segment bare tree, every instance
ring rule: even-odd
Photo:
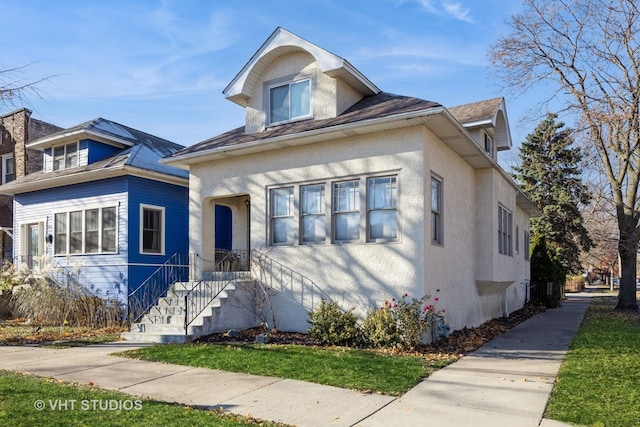
[[[52,77],[47,77],[33,80],[27,73],[28,65],[23,65],[10,68],[0,69],[0,108],[4,106],[18,106],[24,104],[28,104],[28,95],[40,96],[39,85]]]
[[[547,97],[562,102],[567,113],[575,113],[586,140],[595,147],[602,170],[606,177],[616,212],[618,232],[618,250],[622,272],[617,310],[638,310],[635,286],[637,249],[640,238],[640,210],[638,193],[640,177],[640,12],[635,1],[625,0],[525,0],[525,11],[510,20],[511,31],[491,47],[491,59],[512,92],[526,92],[541,83],[550,85],[555,90]]]

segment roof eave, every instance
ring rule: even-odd
[[[52,146],[69,142],[80,140],[84,137],[93,139],[107,144],[130,147],[135,145],[133,142],[102,133],[86,129],[77,129],[72,131],[59,133],[38,139],[27,144],[27,148],[39,150],[43,150]]]

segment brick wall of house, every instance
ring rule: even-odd
[[[29,174],[42,170],[43,152],[27,149],[27,144],[32,141],[61,130],[61,128],[46,122],[31,118],[32,111],[23,108],[7,114],[0,116],[0,157],[13,152],[15,177],[17,179]],[[0,227],[9,228],[13,227],[13,196],[0,195]],[[7,233],[0,231],[0,256],[4,259],[11,259],[13,255],[11,253],[12,243]],[[0,163],[0,178],[3,173],[4,164]]]

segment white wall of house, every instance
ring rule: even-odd
[[[486,280],[517,282],[524,266],[517,263],[515,258],[497,254],[497,207],[500,200],[516,213],[515,190],[497,171],[487,170],[491,186],[478,195],[477,175],[482,175],[422,126],[368,135],[199,164],[192,166],[190,184],[190,237],[191,251],[203,254],[204,259],[213,259],[213,204],[218,200],[237,200],[234,213],[234,249],[246,249],[246,218],[242,195],[248,195],[251,202],[251,248],[263,248],[268,255],[308,278],[346,308],[354,307],[361,316],[369,309],[378,307],[387,298],[398,298],[406,292],[412,297],[439,297],[438,307],[446,310],[446,319],[455,328],[477,325],[503,312],[504,287],[485,294],[480,292],[476,281],[486,272],[482,263],[489,262]],[[377,243],[364,241],[365,229],[361,230],[362,242],[340,244],[331,243],[330,232],[325,243],[306,245],[296,240],[292,246],[270,246],[269,225],[269,189],[294,186],[297,200],[299,185],[326,183],[326,198],[331,198],[331,183],[339,180],[387,175],[398,175],[398,201],[399,237],[396,242]],[[444,245],[431,244],[430,215],[430,182],[432,173],[442,178],[444,194]],[[523,293],[515,300],[510,292],[510,310],[523,305]]]

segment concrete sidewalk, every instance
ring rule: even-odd
[[[432,375],[400,398],[370,394],[304,382],[128,359],[108,354],[141,346],[124,342],[56,350],[39,347],[0,347],[0,369],[22,372],[84,384],[92,383],[96,386],[147,398],[205,408],[222,408],[234,413],[301,426],[428,426],[550,426],[563,424],[541,419],[559,368],[567,349],[581,322],[588,304],[589,294],[574,294],[559,308],[541,313],[486,344],[478,350]],[[44,401],[57,396],[41,396]]]

